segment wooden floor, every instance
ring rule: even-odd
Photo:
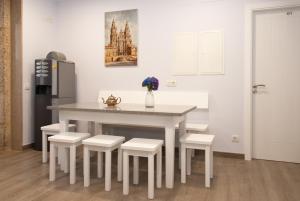
[[[187,178],[187,184],[180,184],[180,172],[176,169],[175,188],[171,190],[165,188],[159,189],[155,189],[155,200],[172,201],[234,201],[300,201],[300,164],[286,163],[260,160],[246,161],[240,159],[215,156],[215,176],[210,189],[204,187],[204,168],[203,158],[200,154],[194,158],[192,175]],[[31,150],[27,150],[22,152],[0,151],[0,201],[89,201],[138,201],[147,200],[147,164],[146,160],[141,160],[140,185],[132,185],[132,176],[131,178],[130,193],[127,197],[122,195],[122,183],[116,182],[116,165],[113,165],[112,192],[104,192],[104,183],[103,179],[95,179],[96,169],[94,160],[92,161],[91,180],[91,186],[87,188],[83,188],[82,163],[81,156],[77,161],[77,183],[74,185],[70,185],[68,176],[58,171],[57,172],[57,181],[49,183],[48,178],[48,164],[41,164],[41,152]],[[116,164],[115,156],[112,163]]]

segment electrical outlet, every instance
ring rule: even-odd
[[[237,135],[232,135],[232,142],[235,143],[239,143],[239,136]]]
[[[176,80],[167,80],[167,86],[170,87],[176,87]]]

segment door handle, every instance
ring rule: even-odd
[[[265,84],[256,84],[258,85],[253,85],[253,88],[263,87],[267,87],[266,86]]]
[[[257,89],[260,87],[266,87],[266,85],[264,84],[257,84],[252,86],[252,91],[253,93],[257,93]]]

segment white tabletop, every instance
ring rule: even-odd
[[[155,115],[164,115],[173,116],[184,115],[189,112],[197,108],[195,107],[197,106],[179,105],[157,105],[156,104],[154,108],[146,108],[145,105],[141,104],[130,104],[122,103],[114,107],[108,107],[104,104],[95,102],[90,102],[92,103],[80,103],[66,104],[55,106],[49,106],[46,108],[53,110],[59,110],[80,111],[88,111],[116,113],[142,114]]]

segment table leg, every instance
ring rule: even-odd
[[[68,132],[69,122],[68,120],[60,120],[60,132]]]
[[[179,158],[178,165],[180,170],[181,166],[181,149],[180,138],[184,135],[186,134],[186,122],[185,120],[179,123],[179,143],[178,147],[179,151],[178,154],[179,152]]]
[[[94,130],[95,129],[94,133],[96,134],[94,135],[102,135],[103,134],[103,130],[102,125],[103,124],[95,122],[95,126]]]
[[[93,136],[95,135],[95,127],[97,123],[96,123],[92,121],[88,121],[88,133],[90,133],[92,137]]]
[[[173,188],[174,186],[174,158],[175,140],[175,129],[174,125],[170,125],[172,126],[165,127],[165,136],[166,162],[166,188]]]

